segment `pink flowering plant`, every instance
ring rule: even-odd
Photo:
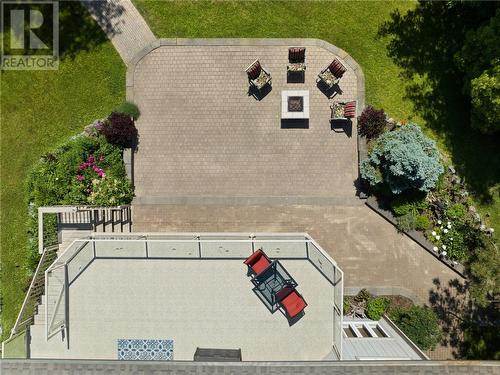
[[[30,193],[29,200],[36,206],[66,204],[66,205],[83,204],[92,204],[92,201],[99,201],[99,205],[117,205],[130,203],[133,196],[133,189],[126,176],[121,147],[110,144],[103,135],[91,136],[86,133],[74,137],[42,158],[33,168],[28,179],[28,186]],[[103,189],[107,184],[100,188],[98,199],[90,197],[97,187],[96,181],[105,181],[109,179],[118,181],[112,188]]]

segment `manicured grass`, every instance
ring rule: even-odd
[[[67,57],[61,63],[58,71],[14,71],[2,72],[1,79],[1,221],[1,281],[3,338],[7,337],[17,316],[25,294],[29,273],[26,267],[27,261],[27,203],[25,197],[24,183],[27,173],[34,162],[43,154],[65,140],[70,136],[83,130],[84,126],[90,123],[95,119],[104,117],[124,99],[125,83],[125,66],[109,41],[83,51],[76,51],[74,58]]]
[[[401,71],[387,55],[387,39],[377,37],[380,26],[390,19],[390,13],[398,8],[402,14],[415,7],[416,2],[373,1],[369,2],[351,1],[269,1],[264,4],[260,2],[229,1],[221,2],[193,1],[171,2],[144,0],[133,0],[157,37],[175,37],[197,38],[220,37],[270,37],[283,38],[298,37],[323,39],[347,51],[362,67],[365,75],[367,103],[385,110],[392,118],[412,120],[422,126],[425,132],[437,141],[448,162],[453,163],[469,184],[481,213],[491,215],[486,221],[499,232],[500,228],[500,205],[498,177],[499,154],[496,150],[496,141],[468,129],[467,118],[461,120],[465,126],[440,129],[439,124],[424,122],[425,109],[416,110],[411,99],[405,99],[412,83],[399,76]],[[449,108],[449,112],[454,112],[454,108]]]
[[[411,2],[350,2],[272,1],[265,4],[247,1],[235,2],[216,2],[196,1],[168,2],[144,0],[134,0],[135,4],[143,15],[157,37],[181,37],[204,38],[216,37],[283,38],[316,38],[325,40],[347,51],[364,68],[368,103],[385,108],[396,118],[412,115],[411,103],[402,99],[402,80],[398,78],[399,70],[385,54],[385,42],[377,38],[378,26],[389,18],[390,12],[396,8],[409,9],[415,5]]]

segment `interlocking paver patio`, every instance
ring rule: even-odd
[[[146,197],[201,196],[352,196],[354,182],[357,176],[356,136],[351,137],[331,131],[329,100],[316,86],[315,77],[318,72],[332,61],[334,55],[325,49],[307,45],[307,70],[304,84],[286,84],[287,44],[279,46],[163,46],[146,55],[135,67],[133,88],[127,94],[138,104],[142,114],[137,123],[140,136],[139,148],[134,160],[137,202]],[[309,129],[282,129],[280,119],[281,89],[310,90],[310,116]],[[248,86],[245,68],[258,57],[273,77],[273,90],[260,102],[248,95]],[[341,82],[342,98],[355,98],[357,93],[355,73],[349,69]]]

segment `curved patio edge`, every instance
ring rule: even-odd
[[[357,90],[358,112],[365,107],[365,81],[364,74],[360,65],[344,50],[330,43],[320,39],[310,38],[198,38],[163,38],[156,40],[140,51],[135,55],[127,65],[126,88],[126,92],[127,100],[133,101],[133,94],[135,67],[143,58],[154,50],[163,46],[267,46],[283,46],[306,45],[320,47],[336,55],[346,64],[351,68],[356,76]]]

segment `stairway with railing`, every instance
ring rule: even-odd
[[[32,279],[31,283],[16,321],[11,331],[11,338],[15,335],[24,330],[28,326],[34,323],[35,317],[41,312],[39,306],[42,301],[43,301],[45,293],[45,272],[54,261],[57,256],[58,245],[47,247],[42,254],[38,265]]]
[[[41,244],[42,249],[40,260],[32,279],[30,286],[9,338],[3,344],[8,344],[22,334],[30,336],[30,332],[43,332],[47,339],[62,331],[67,338],[67,311],[68,305],[67,301],[68,275],[66,260],[57,257],[63,252],[73,240],[87,236],[87,232],[116,233],[131,233],[132,219],[130,206],[104,207],[80,206],[54,206],[39,208],[39,220],[46,213],[57,214],[58,224],[58,232],[63,234],[59,237],[62,243],[46,247]],[[39,228],[39,232],[44,233],[42,224]],[[28,349],[26,355],[30,355]]]

